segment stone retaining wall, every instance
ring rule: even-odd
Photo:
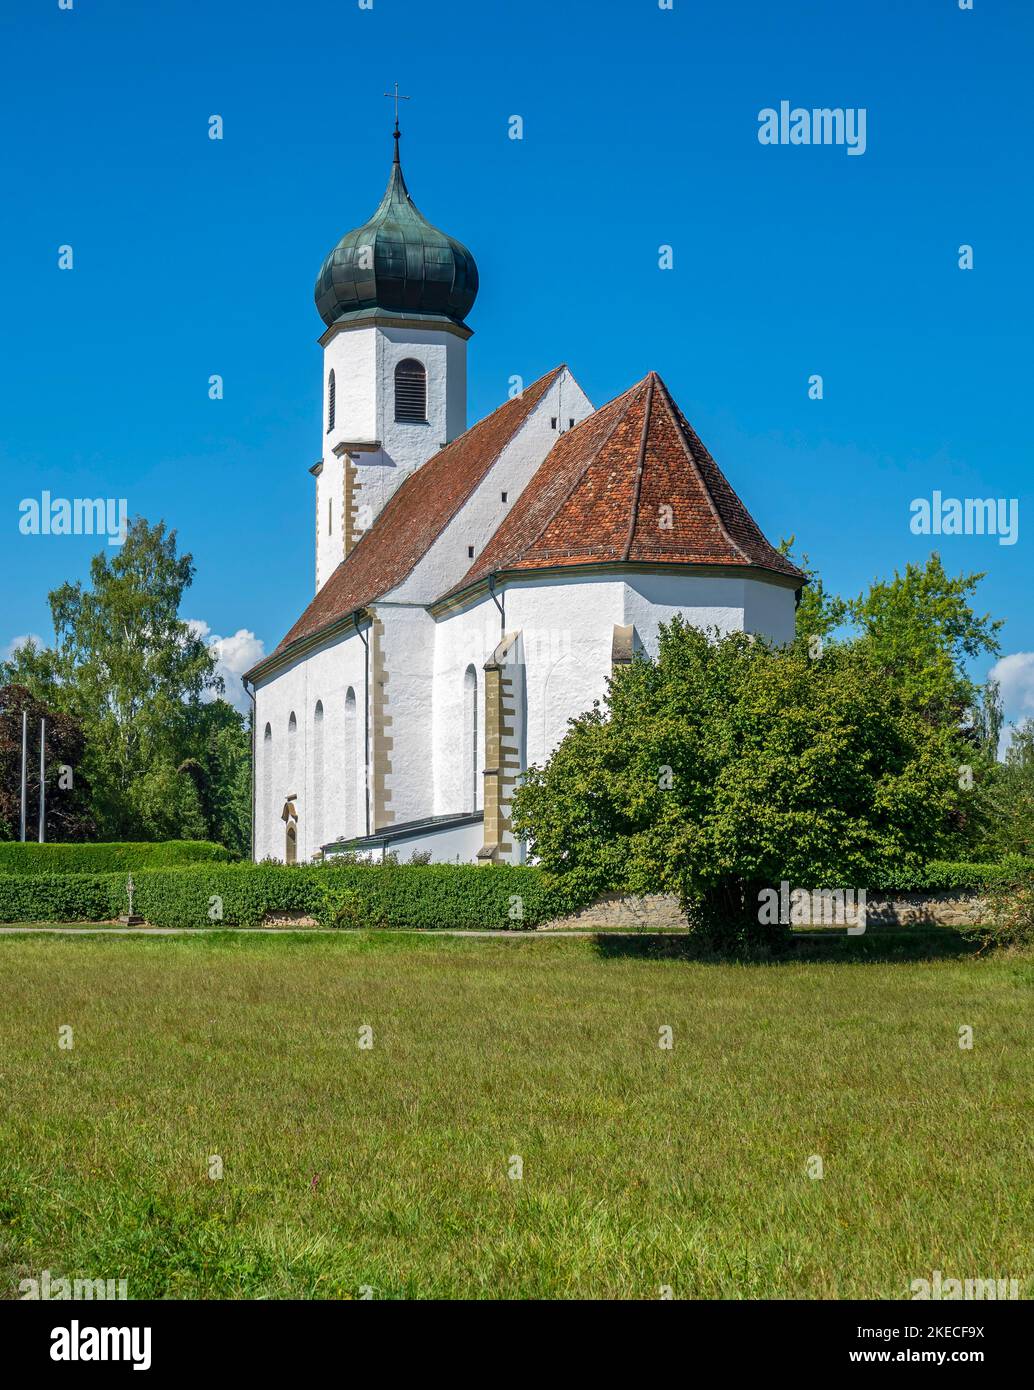
[[[263,917],[262,926],[283,926],[314,927],[318,925],[317,920],[302,911],[281,911],[277,912],[267,912]]]
[[[956,891],[949,893],[915,893],[901,894],[894,898],[873,896],[867,904],[867,918],[870,923],[882,925],[910,925],[925,924],[955,927],[971,926],[980,923],[986,910],[986,900],[977,893]]]
[[[544,924],[538,929],[544,931],[561,929],[602,930],[620,928],[653,931],[687,928],[686,919],[673,895],[651,894],[638,897],[613,893],[601,896],[597,901],[580,911]],[[975,925],[981,920],[985,907],[985,900],[976,893],[953,892],[949,893],[903,893],[892,897],[872,894],[867,901],[867,921],[869,925],[932,925],[956,927]]]

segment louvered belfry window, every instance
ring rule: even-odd
[[[334,370],[331,370],[328,381],[328,420],[327,429],[328,433],[334,429],[335,425],[336,403],[336,383]]]
[[[395,420],[402,422],[426,422],[426,412],[427,396],[425,367],[415,359],[406,359],[398,363],[395,370]]]

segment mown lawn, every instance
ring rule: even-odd
[[[665,1285],[678,1297],[907,1297],[913,1278],[1017,1278],[1026,1297],[1033,1281],[1034,959],[712,965],[641,955],[642,943],[530,938],[476,940],[355,933],[339,936],[0,937],[0,1293],[17,1297],[17,1281],[47,1268],[74,1277],[127,1278],[130,1297],[361,1297],[567,1297],[657,1298]],[[973,1026],[973,1050],[959,1049],[959,1026]],[[824,1178],[808,1178],[809,1157],[822,1157]],[[360,1026],[373,1027],[373,1048],[358,1048]],[[661,1026],[673,1028],[673,1050],[658,1047]],[[61,1025],[72,1027],[72,1050],[58,1047]],[[507,1176],[512,1155],[523,1159],[523,1178]],[[213,1155],[222,1158],[222,1179],[208,1177]]]

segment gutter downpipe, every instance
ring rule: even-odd
[[[256,697],[254,688],[249,689],[248,678],[242,675],[241,680],[246,693],[251,701],[251,853],[251,860],[255,863],[256,835],[256,788],[257,778],[256,755],[257,751],[256,732]]]
[[[500,630],[501,636],[505,634],[505,617],[504,604],[496,597],[495,586],[495,577],[494,573],[490,573],[488,577],[488,584],[489,596],[496,605],[500,614],[500,621],[501,625]]]
[[[370,797],[370,722],[369,718],[370,708],[370,658],[369,639],[364,635],[360,626],[361,619],[367,615],[366,609],[357,609],[353,615],[357,634],[363,642],[365,650],[364,697],[364,792],[366,837],[371,836]]]

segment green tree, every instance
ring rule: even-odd
[[[896,572],[892,581],[875,581],[868,591],[848,603],[850,617],[858,632],[857,641],[864,646],[878,666],[901,685],[902,692],[928,719],[975,725],[971,712],[980,702],[980,690],[966,674],[966,661],[987,654],[997,654],[1000,649],[997,635],[1003,625],[986,614],[979,617],[969,603],[983,574],[970,574],[949,578],[938,555],[931,555],[924,566],[908,563],[903,574]]]
[[[38,833],[40,773],[39,745],[42,723],[45,719],[45,838],[49,840],[83,840],[91,837],[94,827],[89,808],[89,788],[83,773],[84,734],[80,721],[40,702],[23,686],[7,685],[0,687],[0,839],[17,839],[21,831],[22,714],[28,714],[26,774],[26,814],[28,838],[35,839]]]
[[[821,576],[810,564],[809,556],[805,553],[795,562],[807,577],[808,582],[800,592],[795,615],[795,638],[812,652],[816,638],[825,644],[843,625],[848,615],[848,603],[838,596],[825,590]],[[781,542],[778,550],[788,558],[794,559],[792,551],[795,536]]]
[[[192,779],[206,827],[205,838],[218,842],[242,856],[247,856],[251,847],[252,770],[250,723],[222,699],[192,708],[189,743],[193,751],[179,769]]]
[[[1015,728],[1003,762],[999,764],[985,789],[986,831],[985,851],[995,858],[1012,854],[1034,857],[1034,719],[1028,718]]]
[[[178,611],[195,573],[191,555],[177,553],[176,533],[137,517],[119,550],[99,552],[91,563],[89,585],[66,583],[49,595],[55,638],[52,648],[22,647],[0,671],[0,680],[20,682],[40,699],[80,720],[85,738],[83,761],[99,837],[107,839],[203,838],[224,821],[223,795],[212,781],[221,765],[233,762],[227,749],[213,760],[202,791],[191,762],[210,760],[209,733],[221,721],[224,745],[236,738],[240,751],[248,748],[243,718],[218,698],[224,689],[211,652]]]
[[[549,872],[565,876],[576,897],[614,888],[675,893],[703,936],[723,948],[770,937],[775,929],[758,925],[760,893],[784,881],[803,888],[867,888],[875,873],[890,866],[916,866],[956,848],[963,793],[959,785],[960,741],[956,731],[930,722],[917,710],[897,677],[878,665],[869,646],[834,646],[815,661],[799,643],[780,651],[745,634],[706,634],[677,620],[661,630],[658,660],[639,659],[614,675],[605,704],[578,719],[544,768],[530,770],[514,801],[513,826]]]

